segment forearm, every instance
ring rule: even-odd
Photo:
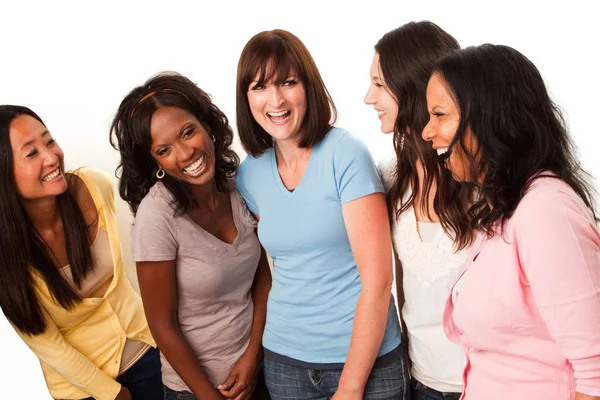
[[[178,326],[176,327],[151,327],[153,335],[161,351],[175,371],[190,389],[196,397],[209,400],[223,398],[210,381],[196,357],[194,351]]]
[[[574,400],[600,400],[600,396],[594,396],[583,394],[577,392],[575,395],[575,396]]]
[[[262,352],[262,340],[266,319],[266,313],[268,296],[271,286],[271,275],[265,251],[261,248],[261,256],[251,291],[253,302],[253,319],[250,339],[249,350],[255,351],[260,355]]]
[[[386,327],[391,291],[391,284],[386,283],[368,288],[363,288],[360,293],[356,309],[351,341],[348,356],[339,383],[339,388],[354,393],[362,393],[380,349]]]

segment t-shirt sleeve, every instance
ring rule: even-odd
[[[344,203],[378,192],[384,192],[384,188],[372,157],[369,151],[363,142],[347,132],[341,137],[336,146],[334,154],[334,162],[335,178],[339,197],[342,203]]]
[[[254,214],[258,216],[259,215],[258,208],[255,203],[250,193],[249,189],[250,185],[249,181],[250,177],[248,169],[249,169],[251,164],[251,159],[249,155],[240,165],[237,171],[235,179],[235,183],[238,190],[242,196],[249,210]]]
[[[152,190],[141,202],[136,215],[132,232],[131,242],[133,249],[133,254],[135,262],[150,261],[167,261],[176,259],[177,253],[177,234],[173,208],[171,206],[168,200],[164,199]]]

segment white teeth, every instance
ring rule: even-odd
[[[205,158],[205,157],[203,154],[198,160],[182,170],[185,172],[188,173],[193,173],[195,172],[203,166]]]
[[[267,112],[267,116],[268,115],[271,117],[281,117],[285,115],[289,112],[287,109],[286,111],[274,112]]]
[[[52,180],[53,179],[59,176],[60,172],[60,169],[56,169],[55,171],[49,174],[42,178],[42,180],[47,182]]]
[[[440,148],[436,149],[438,155],[442,155],[448,152],[448,148],[447,147],[445,148]]]
[[[385,111],[377,110],[377,114],[380,115],[384,114]]]

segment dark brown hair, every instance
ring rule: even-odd
[[[22,106],[2,105],[0,109],[0,179],[2,186],[0,193],[0,248],[2,252],[0,259],[0,306],[8,320],[24,334],[37,335],[44,332],[47,325],[34,288],[34,275],[40,276],[45,282],[52,297],[59,305],[68,310],[81,301],[80,297],[63,277],[49,255],[51,251],[31,222],[18,196],[14,174],[14,163],[9,133],[11,122],[19,116],[27,115],[44,124],[40,117],[30,109]],[[76,189],[75,184],[83,184],[79,179],[71,177],[68,190],[57,196],[57,205],[65,234],[66,250],[74,283],[79,289],[85,277],[94,269],[85,220],[73,193]]]
[[[242,51],[238,64],[236,94],[236,108],[238,132],[245,151],[256,158],[273,146],[272,138],[256,121],[252,115],[250,108],[247,93],[250,85],[258,75],[258,84],[263,84],[271,81],[275,84],[282,84],[291,73],[295,74],[304,86],[306,93],[307,110],[302,125],[302,136],[299,142],[299,146],[305,148],[313,147],[323,139],[336,120],[337,112],[332,99],[324,84],[313,58],[304,44],[294,35],[284,30],[274,30],[259,33],[250,39]]]
[[[431,190],[436,190],[434,198],[434,208],[446,233],[453,238],[457,249],[463,249],[473,241],[473,232],[470,227],[468,210],[472,199],[473,185],[459,183],[453,180],[449,171],[441,164],[438,156],[429,143],[422,139],[421,134],[429,119],[425,94],[428,81],[438,58],[461,48],[458,42],[450,35],[434,23],[426,21],[408,23],[385,34],[375,45],[375,49],[379,56],[380,68],[386,86],[398,104],[398,114],[395,121],[393,142],[397,158],[397,163],[392,175],[392,182],[386,196],[391,216],[395,218],[412,206],[418,193],[422,192],[420,206],[429,217],[428,201]],[[420,187],[417,166],[418,161],[424,168],[424,188]],[[410,190],[410,195],[405,199],[405,194]]]
[[[120,151],[121,160],[117,169],[120,173],[119,194],[129,205],[131,211],[135,214],[140,203],[157,180],[156,176],[157,166],[150,152],[151,142],[150,127],[153,114],[158,108],[170,106],[181,108],[193,115],[214,138],[216,164],[215,169],[215,182],[220,192],[230,191],[228,180],[234,175],[240,160],[235,152],[230,149],[233,139],[233,132],[224,113],[212,102],[210,96],[187,78],[175,73],[163,73],[149,79],[146,83],[133,89],[122,101],[112,123],[110,141],[112,146]],[[166,174],[162,181],[175,198],[177,213],[184,213],[195,204],[186,184]]]
[[[472,206],[472,226],[482,230],[490,236],[496,233],[496,223],[503,228],[536,178],[545,176],[563,180],[578,194],[597,219],[594,201],[595,190],[591,183],[593,178],[581,166],[576,154],[576,148],[570,136],[560,109],[551,99],[541,75],[535,65],[520,52],[508,46],[486,44],[451,53],[439,60],[434,72],[440,75],[447,89],[460,111],[460,122],[448,154],[458,145],[471,159],[470,172],[472,177],[483,176],[480,186],[482,198]],[[477,141],[478,151],[474,154],[466,150],[465,139],[469,128]]]

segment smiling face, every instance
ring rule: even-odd
[[[260,83],[258,74],[250,84],[247,93],[250,110],[257,123],[271,136],[277,141],[292,140],[298,141],[302,131],[302,126],[307,109],[306,92],[303,84],[294,73],[290,73],[283,82],[279,84],[272,81]]]
[[[387,87],[382,75],[379,60],[379,54],[375,52],[370,70],[371,83],[366,95],[365,94],[364,102],[369,105],[373,105],[378,114],[381,124],[380,130],[384,133],[391,133],[394,131],[395,123],[398,113],[398,104]]]
[[[151,154],[161,168],[170,176],[176,179],[192,185],[213,184],[215,168],[215,154],[214,145],[210,136],[204,127],[192,114],[181,108],[168,106],[159,108],[154,112],[151,122]]]
[[[67,191],[67,182],[64,175],[64,155],[62,150],[42,123],[29,115],[21,115],[11,122],[9,132],[13,156],[14,171],[17,193],[24,200],[30,201],[59,195]]]
[[[474,157],[478,151],[477,141],[470,128],[466,130],[463,139],[464,150],[459,141],[454,145],[448,155],[449,148],[456,134],[460,121],[460,110],[454,99],[449,92],[442,77],[436,73],[430,79],[427,88],[427,102],[430,118],[422,133],[423,139],[432,142],[432,146],[440,156],[445,158],[445,165],[452,173],[455,180],[460,181],[474,181],[470,171]]]

